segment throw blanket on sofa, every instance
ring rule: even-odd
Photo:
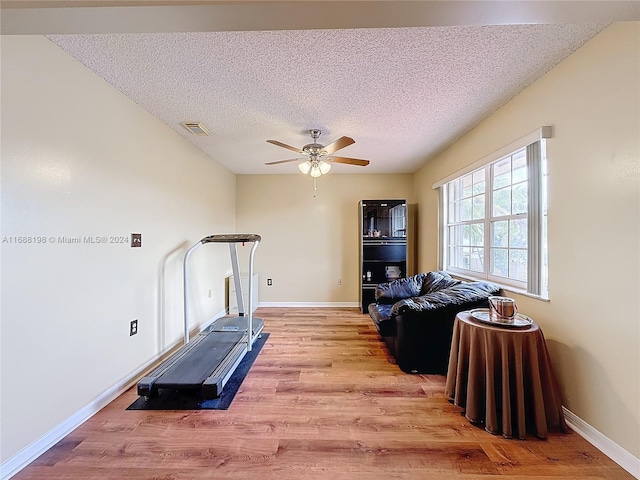
[[[499,288],[494,284],[483,282],[466,282],[451,286],[441,290],[435,291],[415,297],[407,298],[399,301],[394,304],[391,310],[391,315],[398,315],[405,314],[409,312],[422,312],[436,309],[450,305],[461,305],[474,302],[485,299],[489,296],[499,292]]]
[[[475,302],[486,299],[491,295],[497,294],[500,290],[495,284],[480,281],[466,282],[454,279],[446,271],[433,271],[415,275],[407,278],[403,278],[390,282],[377,285],[375,295],[378,307],[386,318],[413,312],[424,312],[452,305],[461,305]]]
[[[443,271],[434,271],[419,274],[412,276],[377,285],[375,293],[376,302],[380,304],[393,304],[400,300],[423,295],[452,286],[460,284],[461,281],[453,279],[449,274]]]

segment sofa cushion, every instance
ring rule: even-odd
[[[485,299],[490,295],[497,294],[501,288],[494,284],[486,282],[461,282],[457,284],[446,288],[422,295],[400,300],[393,305],[390,312],[390,316],[400,315],[415,312],[424,312],[444,307],[450,305],[460,305],[474,302]]]

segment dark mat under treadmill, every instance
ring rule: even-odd
[[[219,398],[211,399],[203,399],[199,391],[160,389],[157,396],[149,399],[141,396],[126,409],[129,410],[202,410],[207,409],[224,410],[228,409],[243,381],[268,338],[269,333],[264,333],[256,340],[251,351],[246,354],[226,384]]]

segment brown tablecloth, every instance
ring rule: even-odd
[[[462,407],[465,411],[465,416],[473,423],[484,425],[486,431],[509,438],[525,438],[527,431],[545,439],[549,430],[568,431],[562,410],[560,393],[553,372],[543,333],[534,322],[531,327],[518,329],[493,326],[476,321],[466,311],[458,314],[455,321],[445,392],[455,405]]]

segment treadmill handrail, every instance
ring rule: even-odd
[[[193,251],[202,245],[201,241],[188,248],[183,261],[183,295],[184,303],[183,301],[184,321],[184,345],[188,344],[190,340],[189,331],[189,319],[190,315],[189,308],[189,297],[188,293],[189,289],[188,260]]]
[[[261,240],[258,240],[254,242],[250,251],[249,260],[249,271],[248,300],[247,333],[247,338],[248,342],[247,346],[247,350],[249,353],[252,349],[253,341],[253,283],[254,261],[254,255],[257,248]]]

